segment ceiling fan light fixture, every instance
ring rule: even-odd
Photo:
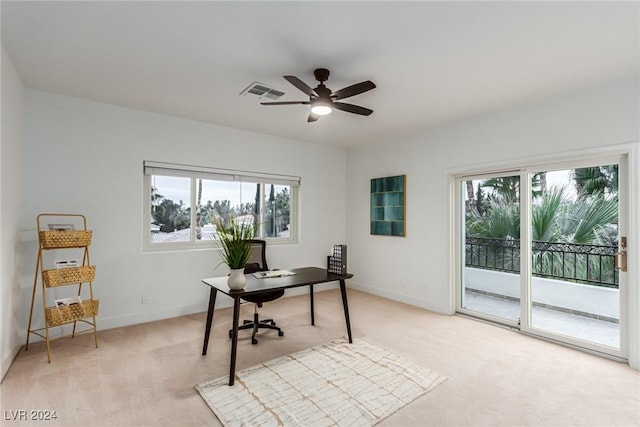
[[[318,116],[322,116],[330,114],[332,112],[332,108],[329,102],[322,100],[318,100],[313,103],[311,110],[311,113]]]
[[[319,117],[330,114],[334,109],[364,116],[368,116],[374,112],[371,109],[356,105],[337,101],[364,93],[375,88],[375,84],[369,80],[348,86],[334,92],[325,86],[324,83],[329,77],[329,70],[322,68],[314,70],[315,77],[320,83],[316,88],[312,88],[300,79],[292,75],[286,75],[282,77],[310,98],[308,101],[290,101],[268,102],[261,102],[262,105],[287,105],[298,104],[310,106],[310,112],[307,122],[313,122],[317,121]]]

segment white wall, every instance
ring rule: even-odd
[[[451,204],[449,188],[449,170],[467,167],[474,169],[479,166],[551,155],[558,153],[639,141],[640,135],[638,119],[640,115],[639,79],[637,75],[592,88],[586,89],[411,135],[405,137],[350,149],[347,154],[347,244],[352,248],[349,252],[349,270],[355,275],[350,284],[362,290],[443,313],[451,313],[450,228]],[[369,235],[369,179],[400,174],[407,174],[407,236],[403,238]],[[636,288],[632,303],[640,307],[638,283],[631,283]],[[635,314],[631,321],[637,335],[640,330],[640,321]],[[636,341],[636,350],[631,349],[636,367],[640,364]],[[640,188],[635,174],[632,184],[636,190]]]
[[[17,318],[25,309],[20,305],[19,290],[18,262],[16,256],[19,245],[19,221],[21,198],[21,158],[23,103],[23,87],[20,77],[2,46],[1,67],[1,103],[0,176],[0,262],[1,266],[0,283],[0,378],[4,377],[13,359],[19,350],[22,340],[19,331],[23,328]]]
[[[312,264],[323,266],[331,245],[346,242],[349,246],[349,271],[355,274],[349,286],[443,313],[451,312],[449,224],[450,218],[448,170],[528,158],[640,140],[638,128],[638,76],[412,135],[345,151],[31,90],[25,90],[24,154],[20,218],[23,240],[19,259],[20,289],[14,293],[14,306],[22,308],[12,326],[23,335],[26,325],[37,245],[33,231],[38,212],[73,212],[86,214],[94,234],[92,261],[98,266],[95,288],[101,303],[99,325],[101,329],[206,310],[207,291],[199,279],[217,274],[212,269],[219,262],[213,250],[161,253],[142,253],[142,160],[152,160],[261,171],[302,176],[300,244],[271,247],[268,261],[274,267],[292,267]],[[407,238],[373,236],[369,234],[369,179],[399,174],[407,174]],[[638,315],[631,312],[633,333],[640,330]],[[640,307],[637,282],[630,298]],[[151,296],[149,305],[140,305],[140,294]],[[3,215],[7,201],[4,192],[4,145],[3,141]],[[629,350],[638,366],[637,346]],[[637,173],[633,175],[634,190],[640,188]],[[4,258],[2,297],[6,298]],[[9,329],[3,322],[2,335]]]
[[[206,310],[209,290],[200,282],[201,278],[226,274],[224,265],[214,272],[220,258],[215,250],[142,253],[143,231],[143,160],[150,160],[301,176],[299,244],[270,245],[268,255],[269,266],[287,268],[311,265],[324,266],[332,244],[345,242],[345,151],[166,116],[31,90],[25,90],[25,108],[26,112],[23,177],[23,208],[21,212],[23,235],[21,294],[23,311],[20,317],[21,326],[26,323],[37,248],[35,230],[37,214],[47,212],[84,213],[93,232],[90,261],[97,266],[94,290],[100,300],[99,329],[131,324]],[[149,304],[141,305],[141,294],[149,295]],[[227,298],[218,297],[217,305],[228,305]]]

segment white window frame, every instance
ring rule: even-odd
[[[195,227],[191,227],[190,241],[152,243],[150,239],[152,218],[151,213],[151,179],[152,175],[191,178],[190,198],[191,224],[195,224],[196,211],[195,207],[196,193],[196,180],[200,179],[262,184],[260,188],[260,212],[265,212],[264,206],[265,184],[287,185],[291,188],[289,218],[291,227],[289,237],[260,237],[264,231],[261,225],[257,238],[265,239],[271,244],[286,244],[297,243],[298,235],[298,191],[301,181],[301,177],[266,173],[225,169],[151,161],[143,161],[143,251],[146,252],[219,248],[219,242],[215,240],[197,240],[195,234]]]

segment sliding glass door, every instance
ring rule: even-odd
[[[530,210],[530,296],[527,301],[529,318],[522,325],[531,332],[565,341],[577,345],[614,354],[619,353],[621,348],[620,331],[620,272],[616,267],[616,254],[620,252],[621,230],[620,207],[621,203],[620,178],[621,161],[606,161],[600,162],[545,170],[528,175],[543,178],[543,186],[531,185]]]
[[[524,167],[517,171],[456,177],[458,223],[457,244],[458,250],[457,267],[458,272],[457,312],[516,327],[528,333],[620,357],[626,354],[624,335],[625,322],[620,303],[625,284],[625,218],[623,214],[626,203],[626,156],[584,161],[570,161],[560,164]]]
[[[460,311],[508,324],[517,324],[520,314],[520,175],[502,174],[468,176],[458,183],[461,196],[463,213],[461,243],[463,264],[461,274]]]

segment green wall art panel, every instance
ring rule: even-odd
[[[371,179],[370,218],[370,234],[375,235],[398,236],[405,236],[406,228],[405,192],[406,184],[406,175],[400,175],[389,177]]]

